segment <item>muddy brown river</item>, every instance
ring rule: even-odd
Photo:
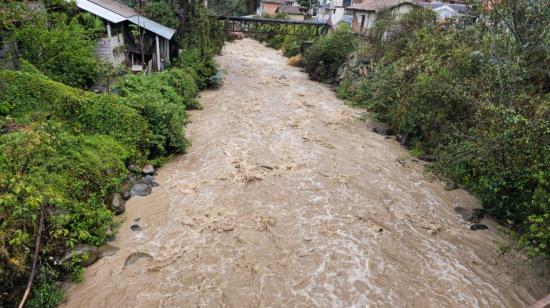
[[[225,75],[223,88],[203,92],[201,100],[205,110],[191,112],[187,133],[193,144],[187,154],[177,157],[160,169],[156,178],[160,185],[148,197],[135,197],[129,201],[121,229],[112,245],[121,248],[115,255],[105,257],[86,269],[84,282],[67,287],[66,307],[486,307],[521,307],[544,295],[549,286],[529,266],[518,267],[524,260],[520,257],[511,261],[497,255],[497,242],[505,240],[490,220],[483,220],[490,230],[470,231],[454,212],[453,207],[479,208],[479,201],[463,190],[445,191],[442,183],[423,171],[425,166],[412,157],[393,140],[373,133],[368,123],[357,119],[361,114],[338,100],[328,86],[311,81],[300,69],[286,65],[287,60],[278,52],[250,39],[227,43],[217,61]],[[131,231],[132,224],[140,225],[141,231]]]

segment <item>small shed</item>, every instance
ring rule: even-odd
[[[173,52],[177,52],[171,44],[171,40],[176,30],[160,24],[137,13],[134,9],[114,0],[76,0],[77,7],[103,19],[106,26],[106,36],[100,39],[96,43],[96,52],[98,56],[110,62],[114,65],[118,65],[125,64],[129,66],[141,68],[149,64],[153,70],[161,71],[165,64],[169,62]]]

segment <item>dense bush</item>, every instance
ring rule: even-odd
[[[112,95],[100,95],[73,88],[54,81],[42,75],[30,73],[4,70],[0,72],[0,116],[10,116],[17,119],[19,123],[23,124],[53,117],[59,121],[66,123],[67,128],[75,132],[84,132],[111,135],[131,147],[138,149],[144,149],[148,146],[150,133],[146,122],[137,111],[124,105],[120,99]]]
[[[160,155],[166,155],[170,153],[184,153],[188,143],[184,135],[184,131],[182,126],[185,122],[186,116],[184,98],[170,85],[165,80],[168,76],[169,72],[163,75],[128,75],[124,78],[118,81],[115,87],[115,91],[119,91],[121,96],[125,98],[126,104],[137,110],[148,122],[152,132],[151,145],[151,154],[155,156]]]
[[[529,255],[550,254],[550,51],[550,35],[547,30],[550,24],[549,0],[535,2],[510,0],[496,3],[490,11],[482,4],[473,7],[473,14],[477,16],[437,23],[432,13],[425,10],[415,10],[398,20],[386,15],[370,32],[366,47],[356,52],[345,65],[338,90],[339,95],[369,109],[375,118],[389,123],[417,153],[435,153],[437,160],[433,169],[459,183],[472,192],[481,200],[485,210],[511,229]],[[358,75],[352,66],[359,67],[363,74]]]
[[[0,211],[2,215],[0,226],[0,237],[2,245],[0,252],[0,277],[2,293],[0,299],[3,304],[8,304],[13,290],[26,281],[30,268],[40,207],[46,206],[46,230],[42,238],[41,261],[42,271],[51,266],[55,272],[70,273],[78,268],[61,266],[56,260],[66,251],[78,243],[103,244],[112,233],[114,226],[111,213],[103,205],[104,196],[117,190],[127,173],[124,163],[130,155],[123,145],[111,137],[102,135],[70,134],[63,124],[51,120],[40,124],[34,124],[22,127],[0,136]]]
[[[199,49],[188,49],[182,51],[178,57],[174,61],[174,65],[180,68],[190,70],[191,73],[197,84],[200,89],[204,88],[208,86],[208,81],[211,77],[215,75],[217,71],[217,67],[215,63],[211,57],[205,58],[204,57]]]
[[[314,43],[312,47],[308,49],[304,56],[305,69],[313,80],[332,82],[336,79],[338,70],[348,57],[350,53],[354,51],[358,43],[350,28],[347,24],[342,24],[334,32],[320,38]]]
[[[24,25],[16,30],[14,35],[19,44],[23,58],[29,61],[45,74],[55,80],[71,86],[86,88],[95,83],[98,64],[95,54],[95,44],[93,40],[94,36],[76,19],[69,19],[65,13],[53,13],[51,14],[34,14],[32,20],[24,23]]]

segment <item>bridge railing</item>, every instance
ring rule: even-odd
[[[286,34],[289,35],[319,35],[326,34],[330,28],[329,24],[325,22],[311,21],[301,21],[276,19],[230,16],[210,16],[224,22],[224,30],[228,32],[259,33]]]

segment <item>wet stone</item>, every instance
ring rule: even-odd
[[[101,257],[106,257],[115,255],[117,251],[121,249],[120,248],[107,244],[108,245],[101,246],[99,249],[100,258]]]
[[[394,134],[394,132],[392,128],[380,127],[374,127],[372,131],[378,134],[386,136],[390,136]]]
[[[121,195],[123,199],[127,201],[128,200],[129,200],[131,196],[129,191],[125,190],[126,191],[121,192]]]
[[[479,230],[489,229],[487,228],[489,227],[483,224],[475,223],[477,224],[473,224],[470,226],[470,230],[474,231]]]
[[[451,180],[447,180],[445,186],[445,190],[449,191],[456,190],[458,188],[457,184],[453,181]]]
[[[156,187],[160,185],[157,183],[152,175],[147,175],[143,178],[143,182],[148,185],[152,187]]]
[[[83,244],[75,247],[66,254],[61,260],[62,264],[66,264],[70,261],[77,261],[83,266],[88,266],[92,264],[97,261],[100,255],[97,247],[90,245]]]
[[[145,196],[149,195],[152,191],[152,190],[151,186],[141,181],[140,182],[136,182],[132,187],[130,193],[131,196]]]
[[[153,259],[154,258],[150,255],[146,253],[140,252],[134,252],[127,257],[125,261],[124,266],[125,267],[132,265],[141,259],[152,261]]]
[[[155,169],[152,165],[148,164],[149,165],[144,166],[142,170],[142,173],[146,175],[153,175],[155,173]]]
[[[116,193],[112,195],[111,195],[108,201],[108,207],[113,213],[117,215],[122,214],[125,210],[125,200],[120,193]]]
[[[135,232],[140,231],[143,229],[139,226],[141,225],[136,224],[132,224],[134,225],[131,225],[130,229]]]

